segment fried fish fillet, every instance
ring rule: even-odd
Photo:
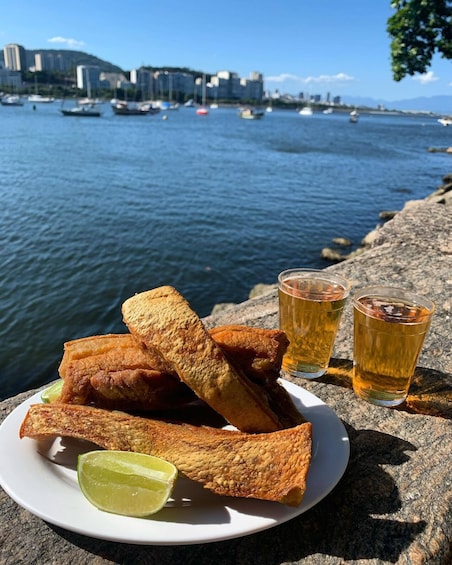
[[[67,374],[69,363],[76,360],[86,359],[98,355],[102,355],[114,351],[118,351],[120,359],[123,352],[134,351],[139,356],[135,363],[141,363],[146,367],[151,367],[155,370],[165,372],[171,372],[171,367],[153,350],[144,350],[137,347],[137,342],[131,334],[110,334],[91,336],[65,342],[63,356],[58,369],[61,378],[65,379]]]
[[[179,408],[197,399],[195,393],[181,382],[175,371],[154,351],[142,348],[131,334],[107,334],[69,341],[64,344],[64,354],[58,371],[65,383],[59,401],[74,404],[93,404],[98,407],[122,410],[157,411]],[[273,384],[279,375],[282,357],[288,346],[288,341],[283,331],[270,329],[263,329],[237,325],[212,328],[209,333],[225,353],[230,363],[252,380],[266,389],[270,405],[284,401],[281,412],[285,428],[302,422],[298,413],[283,387]]]
[[[179,376],[198,396],[239,430],[249,432],[271,432],[287,427],[278,414],[272,409],[264,390],[245,375],[243,371],[233,367],[220,347],[209,334],[200,319],[183,296],[173,287],[165,286],[135,295],[124,302],[122,308],[123,318],[131,334],[147,348],[154,349],[169,363]]]
[[[194,401],[197,397],[157,355],[140,347],[131,335],[123,334],[85,338],[67,343],[59,371],[64,383],[59,401],[74,404],[94,404],[99,407],[127,410],[165,410]]]
[[[227,357],[230,363],[244,371],[246,375],[256,383],[274,381],[279,377],[283,356],[289,346],[289,341],[286,335],[282,330],[274,329],[264,329],[241,325],[226,325],[213,328],[207,331],[223,351]]]
[[[239,365],[251,377],[256,381],[274,379],[279,375],[283,355],[287,349],[289,342],[284,332],[276,329],[264,329],[241,325],[227,325],[209,329],[209,333],[228,357],[231,363]],[[132,334],[108,334],[87,337],[69,341],[64,344],[64,352],[58,371],[63,380],[66,376],[68,364],[73,361],[107,353],[113,350],[125,351],[140,348]],[[167,373],[171,373],[171,366],[154,350],[146,348],[141,351],[141,357],[145,366]]]
[[[62,404],[38,404],[30,407],[20,429],[20,437],[39,439],[51,436],[67,436],[87,440],[107,449],[141,452],[163,458],[173,463],[181,473],[219,495],[260,499],[279,502],[292,506],[300,505],[306,488],[306,481],[311,458],[311,424],[307,423],[288,429],[271,433],[253,434],[185,424],[174,424],[91,407]]]

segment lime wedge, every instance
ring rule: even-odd
[[[41,400],[45,403],[51,403],[56,401],[60,398],[64,381],[61,379],[59,379],[49,387],[42,391],[41,396]]]
[[[163,507],[172,493],[178,472],[174,465],[160,458],[144,454],[132,452],[103,450],[105,451],[94,451],[79,455],[78,459],[77,474],[80,487],[86,498],[95,506],[101,510],[117,514],[138,517],[144,517],[155,513]]]

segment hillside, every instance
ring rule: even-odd
[[[75,67],[78,65],[95,65],[105,72],[123,72],[121,68],[109,62],[103,60],[93,55],[80,51],[73,50],[43,49],[32,50],[26,49],[27,62],[27,66],[34,66],[34,57],[36,53],[48,53],[57,56],[59,55],[64,56],[65,60],[69,60],[71,66]]]

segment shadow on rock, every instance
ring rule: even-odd
[[[395,409],[403,411],[422,414],[432,416],[436,416],[448,419],[452,419],[452,381],[449,375],[428,368],[417,367],[410,388],[408,396],[405,403]],[[316,381],[352,389],[353,361],[342,359],[332,359],[329,366],[327,373]]]

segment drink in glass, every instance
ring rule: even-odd
[[[354,364],[353,389],[358,396],[374,404],[391,407],[403,403],[406,398],[426,334],[429,328],[435,307],[429,299],[404,290],[392,287],[374,286],[359,290],[353,298],[354,314]]]
[[[282,367],[283,371],[291,376],[302,377],[310,379],[318,377],[326,373],[343,310],[350,288],[349,282],[341,276],[321,270],[309,269],[289,269],[279,274],[278,281],[279,307],[279,317],[280,327],[286,334],[290,343],[286,353],[283,358]]]

